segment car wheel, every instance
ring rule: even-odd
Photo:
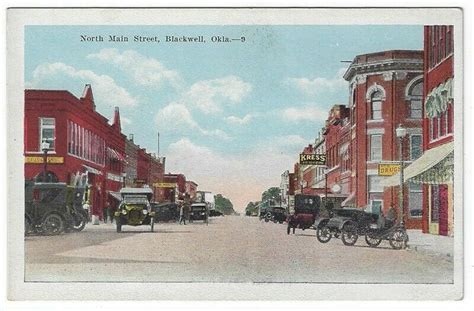
[[[408,240],[408,236],[404,229],[398,229],[393,232],[393,233],[389,240],[389,242],[392,248],[395,249],[399,250],[406,247]]]
[[[116,229],[117,233],[123,232],[122,231],[122,226],[120,217],[117,217],[116,220]]]
[[[63,232],[65,228],[65,224],[63,219],[59,214],[54,213],[47,215],[44,219],[42,225],[43,229],[42,231],[48,235],[57,235]]]
[[[383,238],[378,238],[373,235],[375,234],[368,233],[367,235],[366,233],[365,239],[366,243],[371,247],[376,247],[381,243],[382,239]]]
[[[330,229],[326,226],[321,226],[323,227],[318,227],[316,234],[318,241],[322,243],[326,243],[330,241],[332,237],[332,235]]]
[[[353,225],[345,225],[343,228],[341,236],[342,241],[344,245],[348,246],[352,246],[357,242],[358,236],[358,235],[356,231],[356,227]]]
[[[85,228],[87,220],[86,219],[81,213],[76,212],[73,216],[73,225],[72,227],[73,231],[79,232],[83,230]]]

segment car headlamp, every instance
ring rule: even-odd
[[[128,210],[124,209],[120,212],[124,215],[128,214],[127,213],[127,211]]]
[[[145,216],[148,212],[146,209],[143,209],[142,211]]]

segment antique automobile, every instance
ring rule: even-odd
[[[152,209],[155,213],[154,219],[155,223],[160,222],[164,222],[175,221],[177,220],[179,215],[178,210],[177,204],[172,202],[165,202],[161,203],[151,203]]]
[[[50,235],[56,235],[66,231],[79,231],[83,229],[87,220],[84,215],[81,209],[82,204],[77,202],[82,201],[82,190],[68,186],[64,183],[54,182],[43,183],[41,182],[25,181],[25,234],[29,234],[34,233]]]
[[[224,214],[223,213],[219,211],[214,209],[215,210],[210,210],[209,212],[209,216],[211,217],[215,217],[224,216]]]
[[[150,202],[153,193],[151,189],[147,187],[142,188],[122,188],[120,192],[122,200],[117,210],[114,215],[116,219],[116,228],[117,232],[122,232],[122,226],[125,225],[135,226],[144,225],[150,225],[152,233],[154,230],[154,219],[155,213],[152,209]]]
[[[284,207],[272,207],[271,212],[271,221],[273,221],[275,223],[280,223],[280,224],[286,221],[287,215],[286,211]]]
[[[295,229],[298,228],[304,230],[313,227],[314,222],[320,211],[320,206],[321,200],[319,196],[315,195],[310,195],[296,194],[295,199],[294,214],[288,216],[287,219],[288,224],[287,229],[287,234],[290,234],[291,229],[295,234]]]
[[[189,221],[192,222],[197,220],[201,220],[205,222],[206,223],[208,223],[208,219],[209,215],[208,205],[205,203],[192,203],[191,208],[189,216]]]
[[[380,244],[382,240],[388,240],[390,245],[394,249],[401,249],[406,248],[409,238],[405,227],[397,222],[395,218],[395,212],[392,207],[388,212],[386,218],[382,213],[378,218],[376,222],[372,222],[369,226],[364,233],[365,233],[365,240],[368,245],[372,247],[376,247]]]
[[[358,208],[338,208],[332,210],[332,216],[327,218],[320,217],[315,224],[317,230],[316,233],[317,239],[322,243],[326,243],[330,241],[332,237],[338,238],[340,237],[344,245],[352,246],[357,242],[358,236],[361,232],[365,233],[370,224],[377,221],[378,215]]]

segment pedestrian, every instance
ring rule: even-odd
[[[184,223],[185,226],[186,224],[186,220],[184,208],[184,204],[182,203],[179,204],[180,211],[180,215],[179,224]]]
[[[106,205],[103,210],[103,219],[104,223],[107,223],[107,219],[109,214],[110,206],[109,202],[107,200]]]

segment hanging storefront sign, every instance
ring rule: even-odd
[[[44,157],[38,156],[26,156],[25,159],[25,163],[30,164],[43,164],[44,162]],[[55,157],[57,156],[52,157],[48,156],[47,159],[47,163],[50,164],[63,164],[64,162],[64,157]]]
[[[378,175],[381,176],[391,176],[396,174],[399,173],[400,169],[400,164],[379,164],[378,167]]]
[[[299,163],[302,165],[326,165],[326,154],[300,154],[300,159]]]
[[[174,188],[178,185],[175,183],[169,183],[163,182],[159,182],[157,183],[153,183],[153,187],[164,188]]]

